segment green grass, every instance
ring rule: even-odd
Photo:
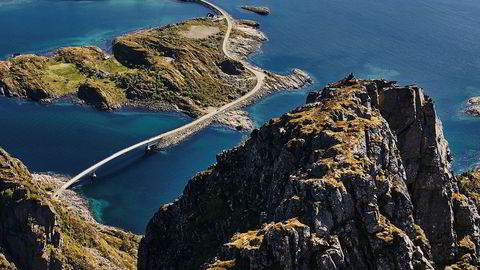
[[[131,72],[135,70],[133,70],[128,68],[119,63],[114,57],[108,58],[110,59],[105,60],[98,65],[98,68],[103,71],[105,71],[111,73],[120,73]]]
[[[61,63],[55,62],[48,63],[44,74],[43,79],[51,88],[56,95],[62,95],[76,92],[79,84],[86,79],[85,75],[78,71],[74,64]]]

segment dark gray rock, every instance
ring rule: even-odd
[[[241,8],[245,10],[246,10],[262,15],[269,15],[270,13],[270,9],[268,7],[250,6],[242,6]]]
[[[229,60],[224,60],[224,61],[216,65],[218,65],[218,66],[222,71],[223,72],[229,75],[239,75],[243,73],[245,69],[245,68],[241,62],[234,60],[227,59]]]
[[[260,129],[253,131],[250,139],[242,146],[217,156],[217,165],[191,179],[178,201],[161,207],[149,223],[139,253],[139,269],[186,269],[202,267],[206,269],[218,267],[237,269],[433,269],[429,243],[415,223],[414,215],[415,211],[407,185],[407,177],[396,137],[376,106],[380,101],[372,101],[367,89],[373,82],[350,79],[329,86],[319,93],[310,95],[308,104],[271,121]],[[407,91],[405,87],[396,89],[400,92]]]

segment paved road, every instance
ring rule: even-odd
[[[249,63],[245,61],[241,61],[247,69],[255,75],[257,81],[255,87],[243,96],[189,123],[173,130],[161,134],[143,141],[121,150],[93,165],[71,179],[54,193],[54,197],[58,197],[63,192],[82,178],[93,173],[99,168],[109,162],[135,149],[152,144],[166,137],[181,133],[202,125],[205,121],[209,120],[216,115],[229,109],[245,101],[256,94],[258,90],[260,90],[263,85],[265,77],[264,72],[254,67]],[[223,42],[223,46],[222,47],[223,51],[228,58],[238,60],[229,53],[227,49],[229,39],[233,25],[233,20],[229,14],[224,10],[213,4],[207,1],[201,0],[197,1],[222,14],[226,18],[228,26]]]

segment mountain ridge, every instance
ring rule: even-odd
[[[171,204],[163,205],[150,221],[139,249],[139,269],[426,269],[464,266],[474,269],[479,255],[478,212],[474,204],[464,195],[459,193],[456,177],[451,173],[451,155],[443,133],[441,121],[436,117],[433,101],[417,86],[400,87],[395,82],[382,80],[357,80],[351,76],[308,95],[307,104],[268,122],[261,128],[252,132],[251,138],[241,146],[218,155],[216,164],[193,178],[187,185],[182,196]]]

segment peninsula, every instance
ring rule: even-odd
[[[90,104],[101,110],[112,110],[126,106],[143,108],[154,110],[183,112],[193,117],[205,115],[244,96],[258,85],[255,97],[263,95],[275,90],[298,88],[312,81],[306,73],[296,70],[290,76],[282,76],[266,72],[248,63],[247,56],[256,51],[266,39],[265,35],[256,29],[256,24],[249,21],[236,21],[223,10],[215,6],[208,6],[218,15],[208,18],[199,18],[157,28],[142,30],[117,37],[113,40],[112,55],[96,47],[66,47],[54,51],[52,56],[20,55],[5,61],[0,61],[0,95],[28,98],[37,101],[50,101],[67,97],[79,102]]]

